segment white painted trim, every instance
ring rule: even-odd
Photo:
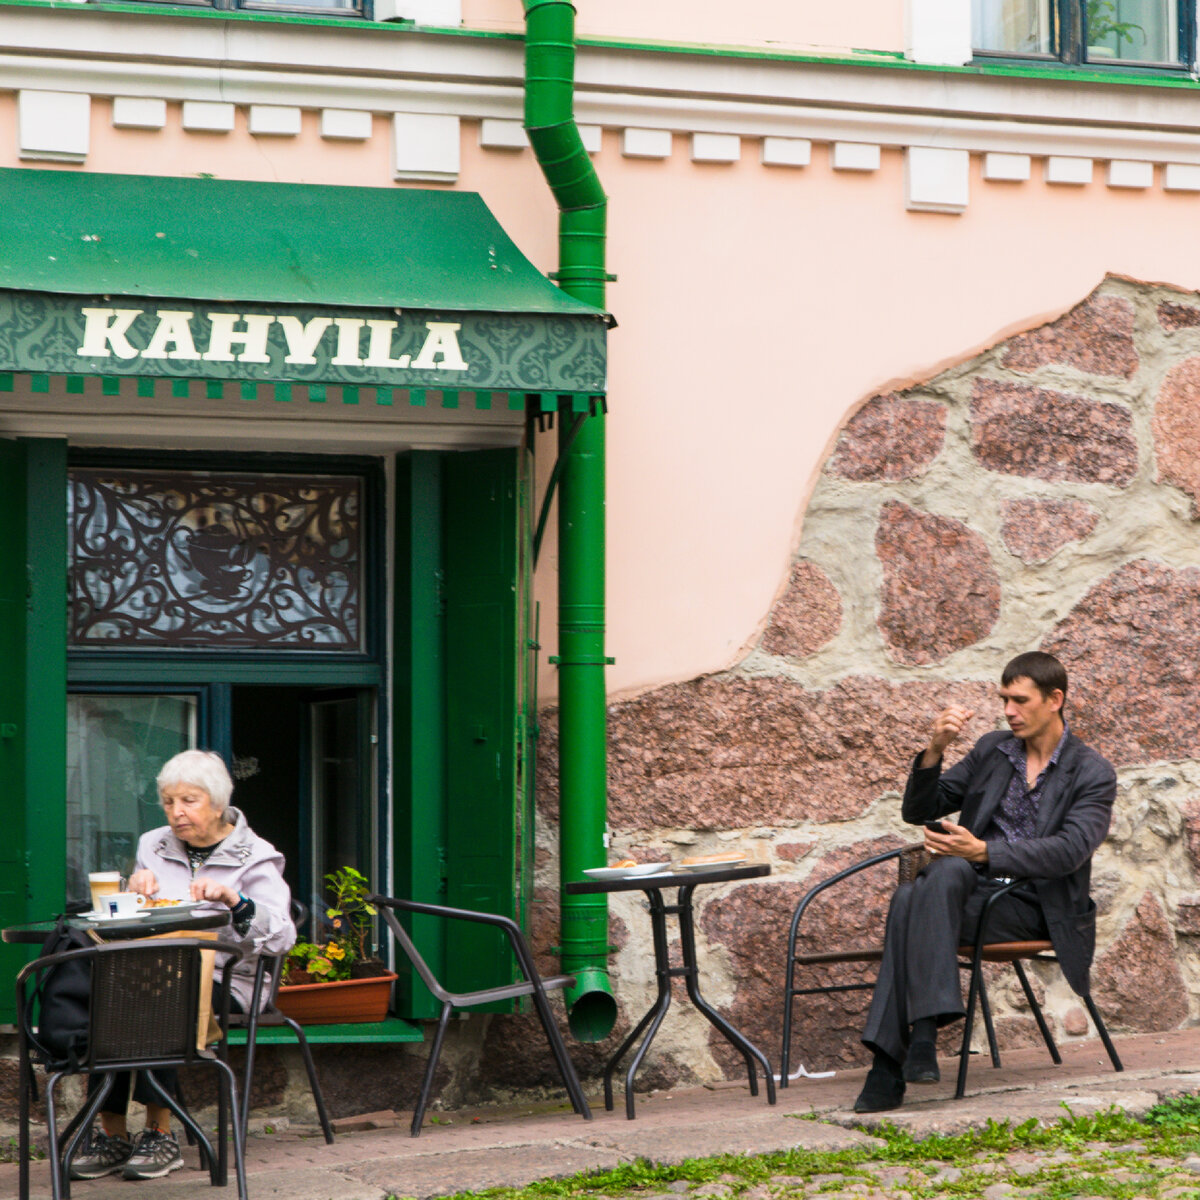
[[[982,174],[984,179],[990,181],[1019,182],[1028,181],[1031,177],[1031,156],[1022,154],[991,152],[984,155]]]
[[[156,129],[164,128],[166,123],[166,101],[159,99],[138,97],[116,96],[112,102],[112,125],[117,128]]]
[[[671,131],[662,129],[625,128],[622,137],[622,155],[626,157],[665,159],[671,156],[672,145]]]
[[[416,25],[448,28],[462,25],[461,0],[375,0],[373,11],[375,21],[413,21]]]
[[[811,140],[805,139],[768,136],[762,139],[761,161],[763,165],[774,166],[801,167],[808,166],[811,161]]]
[[[838,141],[833,144],[831,155],[831,165],[834,170],[866,172],[878,170],[881,163],[881,147],[876,145]]]
[[[257,136],[298,136],[301,131],[301,111],[299,107],[272,105],[253,105],[249,107],[248,128],[251,134]]]
[[[584,46],[577,57],[577,118],[584,124],[614,128],[860,143],[891,147],[922,146],[999,153],[1200,165],[1200,135],[1195,122],[1195,89],[1089,82],[1072,87],[1061,81],[812,62],[739,58]],[[16,7],[5,9],[5,52],[0,54],[0,76],[9,88],[194,101],[521,120],[523,72],[520,42],[418,33],[403,27],[304,27],[252,22],[199,21],[158,12],[110,14],[73,5],[68,8]]]
[[[600,125],[579,125],[578,130],[585,150],[591,155],[597,154],[601,151],[603,130]]]
[[[905,154],[905,203],[907,210],[958,215],[966,210],[969,199],[969,182],[970,156],[967,151],[926,147],[909,147]]]
[[[234,129],[236,106],[231,103],[185,100],[182,107],[182,125],[185,130],[196,132],[207,132],[228,133]]]
[[[1144,189],[1152,187],[1154,183],[1154,165],[1149,162],[1141,162],[1125,160],[1113,160],[1108,163],[1107,178],[1107,186],[1111,188]]]
[[[479,143],[482,149],[523,150],[529,147],[529,139],[521,121],[484,118],[480,125]]]
[[[1080,186],[1090,184],[1093,176],[1093,163],[1091,159],[1053,155],[1046,160],[1045,178],[1047,183],[1063,185]]]
[[[741,154],[741,140],[737,135],[722,133],[693,133],[691,141],[691,160],[695,162],[729,164],[737,162]]]
[[[905,0],[905,56],[920,64],[960,66],[970,62],[973,56],[970,0]]]
[[[1200,165],[1173,163],[1167,163],[1164,168],[1163,186],[1165,190],[1180,191],[1200,191]]]
[[[367,111],[327,108],[322,110],[320,121],[320,134],[322,138],[334,140],[352,140],[365,141],[371,137],[373,122],[371,113]]]
[[[396,180],[413,181],[454,182],[457,178],[461,168],[460,124],[459,117],[418,113],[398,113],[393,116],[393,173]]]
[[[68,162],[78,163],[85,161],[89,150],[91,100],[89,96],[71,92],[47,90],[23,90],[18,93],[18,152],[21,160]]]

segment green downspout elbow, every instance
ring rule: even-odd
[[[599,413],[586,418],[572,441],[569,421],[559,420],[559,452],[563,467],[559,487],[560,879],[562,884],[581,879],[584,868],[603,865],[606,815],[605,556],[605,417]],[[565,292],[604,310],[606,199],[574,120],[575,8],[568,0],[526,0],[525,125],[535,155],[559,207],[559,285]],[[565,996],[573,1035],[581,1041],[601,1041],[615,1025],[616,1007],[608,975],[607,904],[605,897],[561,895],[562,970],[578,980]]]

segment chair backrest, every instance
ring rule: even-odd
[[[241,959],[241,952],[206,939],[182,937],[111,942],[42,957],[27,965],[18,975],[17,994],[21,1017],[20,1032],[25,1042],[42,1052],[43,1061],[61,1063],[64,1056],[45,1052],[46,1047],[33,1027],[33,1006],[39,982],[64,965],[75,962],[87,964],[90,972],[87,1018],[86,1043],[70,1061],[70,1070],[103,1069],[111,1064],[135,1066],[140,1062],[190,1062],[196,1057],[203,950],[217,955],[227,963]]]
[[[93,963],[88,1059],[91,1068],[138,1059],[170,1058],[191,1061],[196,1049],[201,962],[199,945],[159,943],[148,940],[104,947]]]
[[[390,905],[403,907],[405,902],[397,900],[389,900],[387,905],[380,905],[379,910],[397,942],[427,988],[439,1000],[444,1001],[452,995],[440,984],[414,944]]]

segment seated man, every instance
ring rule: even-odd
[[[987,941],[1051,940],[1068,984],[1079,994],[1086,994],[1095,941],[1095,906],[1089,895],[1091,858],[1109,830],[1117,783],[1113,766],[1069,731],[1062,716],[1068,678],[1062,664],[1050,654],[1032,652],[1015,657],[1003,670],[999,692],[1011,733],[988,732],[958,764],[941,774],[942,753],[959,735],[973,712],[952,704],[935,719],[929,744],[913,764],[902,804],[902,817],[909,823],[926,823],[926,846],[934,858],[915,880],[897,889],[889,910],[883,956],[862,1040],[874,1053],[874,1061],[854,1107],[857,1112],[885,1111],[901,1105],[907,1082],[926,1083],[940,1079],[936,1053],[936,1029],[964,1016],[956,949],[974,940],[982,906],[990,893],[1014,877],[1030,879],[991,907]],[[960,809],[959,823],[940,819]]]

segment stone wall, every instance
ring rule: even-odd
[[[975,709],[966,742],[1003,723],[994,691],[1002,663],[1027,648],[1059,653],[1072,675],[1067,714],[1074,730],[1113,760],[1121,781],[1112,830],[1096,858],[1093,891],[1101,912],[1093,991],[1114,1032],[1174,1028],[1200,1014],[1200,970],[1192,952],[1200,922],[1200,296],[1109,278],[1075,309],[1053,323],[1010,339],[908,391],[873,397],[849,417],[813,491],[792,565],[756,647],[731,671],[660,688],[610,707],[612,855],[651,860],[735,849],[773,866],[770,880],[698,891],[706,992],[778,1062],[785,938],[792,907],[808,886],[859,857],[915,838],[899,818],[899,788],[935,713],[951,700]],[[868,994],[852,993],[797,1005],[796,1059],[817,1070],[865,1061],[857,1039]],[[673,1008],[655,1044],[653,1082],[712,1079],[742,1070],[685,1003]],[[639,893],[614,896],[610,909],[621,934],[612,969],[625,1029],[653,996],[648,923]],[[810,944],[874,938],[895,876],[891,865],[821,908]],[[539,920],[546,945],[556,938],[555,714],[546,713],[542,749]],[[993,969],[993,996],[1002,1045],[1032,1043],[1038,1034],[1010,969]],[[489,1030],[487,1078],[498,1085],[532,1083],[516,1017]],[[1051,966],[1035,979],[1056,1036],[1065,1041],[1090,1034],[1086,1011]],[[587,1049],[580,1059],[592,1072],[603,1055]]]

